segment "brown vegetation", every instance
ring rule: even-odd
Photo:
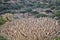
[[[60,27],[57,22],[56,20],[49,18],[27,18],[29,19],[25,18],[23,18],[19,20],[18,19],[11,22],[9,22],[3,25],[1,29],[1,35],[2,35],[8,38],[8,40],[52,40],[50,39],[54,38],[58,37],[57,33],[60,31]]]

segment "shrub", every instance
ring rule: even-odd
[[[43,8],[47,5],[45,4],[40,4],[40,7]]]
[[[26,13],[28,11],[22,10],[21,9],[20,13]]]
[[[59,6],[55,8],[57,9],[55,10],[60,10],[60,6]]]
[[[8,40],[2,36],[0,36],[0,40]]]
[[[18,3],[16,3],[15,6],[15,8],[20,9],[24,7],[22,4]]]
[[[4,0],[4,2],[11,1],[9,0]]]
[[[28,6],[29,7],[35,6],[31,3],[26,5]]]
[[[35,40],[36,39],[36,40],[50,40],[51,38],[55,38],[56,37],[56,31],[58,32],[60,30],[59,26],[60,27],[60,25],[57,26],[56,23],[57,21],[51,18],[41,17],[41,18],[24,18],[24,19],[15,20],[15,21],[9,22],[6,25],[3,25],[4,28],[0,29],[4,31],[0,31],[5,34],[4,34],[8,38],[12,40],[15,40],[16,39],[16,40]],[[6,30],[3,29],[6,29]],[[5,31],[5,32],[2,32]],[[14,25],[14,24],[16,24]],[[14,28],[14,27],[16,27]],[[34,28],[32,29],[32,28]],[[55,30],[57,30],[55,31]],[[6,34],[6,33],[8,33]],[[9,34],[9,33],[11,33]],[[15,34],[17,34],[15,35]],[[34,36],[34,35],[36,35]],[[19,36],[17,37],[17,36]],[[15,26],[16,25],[16,26]],[[55,27],[56,27],[56,28]],[[52,29],[51,29],[52,28]],[[51,32],[52,31],[52,32]],[[54,33],[53,33],[54,32]],[[8,34],[8,35],[7,34]],[[37,37],[37,38],[36,38]]]
[[[52,38],[52,40],[60,40],[60,38]]]
[[[25,8],[24,10],[27,12],[31,12],[33,10],[30,8]]]
[[[35,6],[36,8],[40,8],[41,7],[41,3],[36,3]]]
[[[60,6],[60,2],[56,2],[56,5],[59,6]]]
[[[31,14],[34,15],[38,14],[40,13],[36,11],[32,11]]]
[[[6,21],[3,17],[0,17],[0,25],[4,24]]]
[[[48,4],[47,3],[46,8],[49,8],[53,6],[53,4]]]
[[[35,18],[46,17],[49,15],[41,14],[39,14],[35,16]]]
[[[60,40],[60,38],[57,38],[57,40]]]
[[[24,13],[31,12],[33,10],[30,8],[26,8],[22,10],[21,9],[20,13]]]
[[[53,15],[59,17],[60,15],[60,11],[58,11]]]

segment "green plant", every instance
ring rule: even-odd
[[[53,15],[59,17],[60,15],[60,11],[58,11]]]
[[[22,10],[21,9],[20,13],[24,13],[23,14],[27,12],[28,11]]]
[[[39,14],[35,16],[35,18],[46,17],[49,15],[41,14]]]
[[[52,40],[60,40],[60,38],[52,38]]]
[[[0,36],[0,40],[8,40],[2,36]]]
[[[4,2],[11,1],[9,0],[4,0]]]
[[[40,4],[40,7],[43,8],[47,5],[45,4]]]
[[[52,4],[48,4],[47,3],[46,8],[50,8],[54,5]]]
[[[56,10],[60,10],[60,6],[58,6],[57,5]]]
[[[24,13],[31,12],[33,10],[30,8],[24,8],[24,9],[20,11],[20,13]]]
[[[24,10],[27,12],[31,12],[33,10],[30,8],[25,8]]]
[[[24,7],[23,4],[17,3],[15,3],[15,8],[20,9]],[[14,5],[13,4],[13,6],[14,6]]]
[[[60,40],[60,38],[57,38],[57,40]]]
[[[36,11],[32,11],[31,14],[34,15],[38,14],[40,13]]]
[[[0,25],[4,24],[7,20],[6,20],[2,17],[0,17]]]

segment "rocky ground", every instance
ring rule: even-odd
[[[0,33],[0,35],[4,36],[9,40],[53,40],[51,39],[58,40],[56,38],[60,37],[60,26],[58,22],[54,19],[50,18],[40,17],[42,18],[27,18],[17,19],[10,22],[7,22],[3,25],[2,25]]]

